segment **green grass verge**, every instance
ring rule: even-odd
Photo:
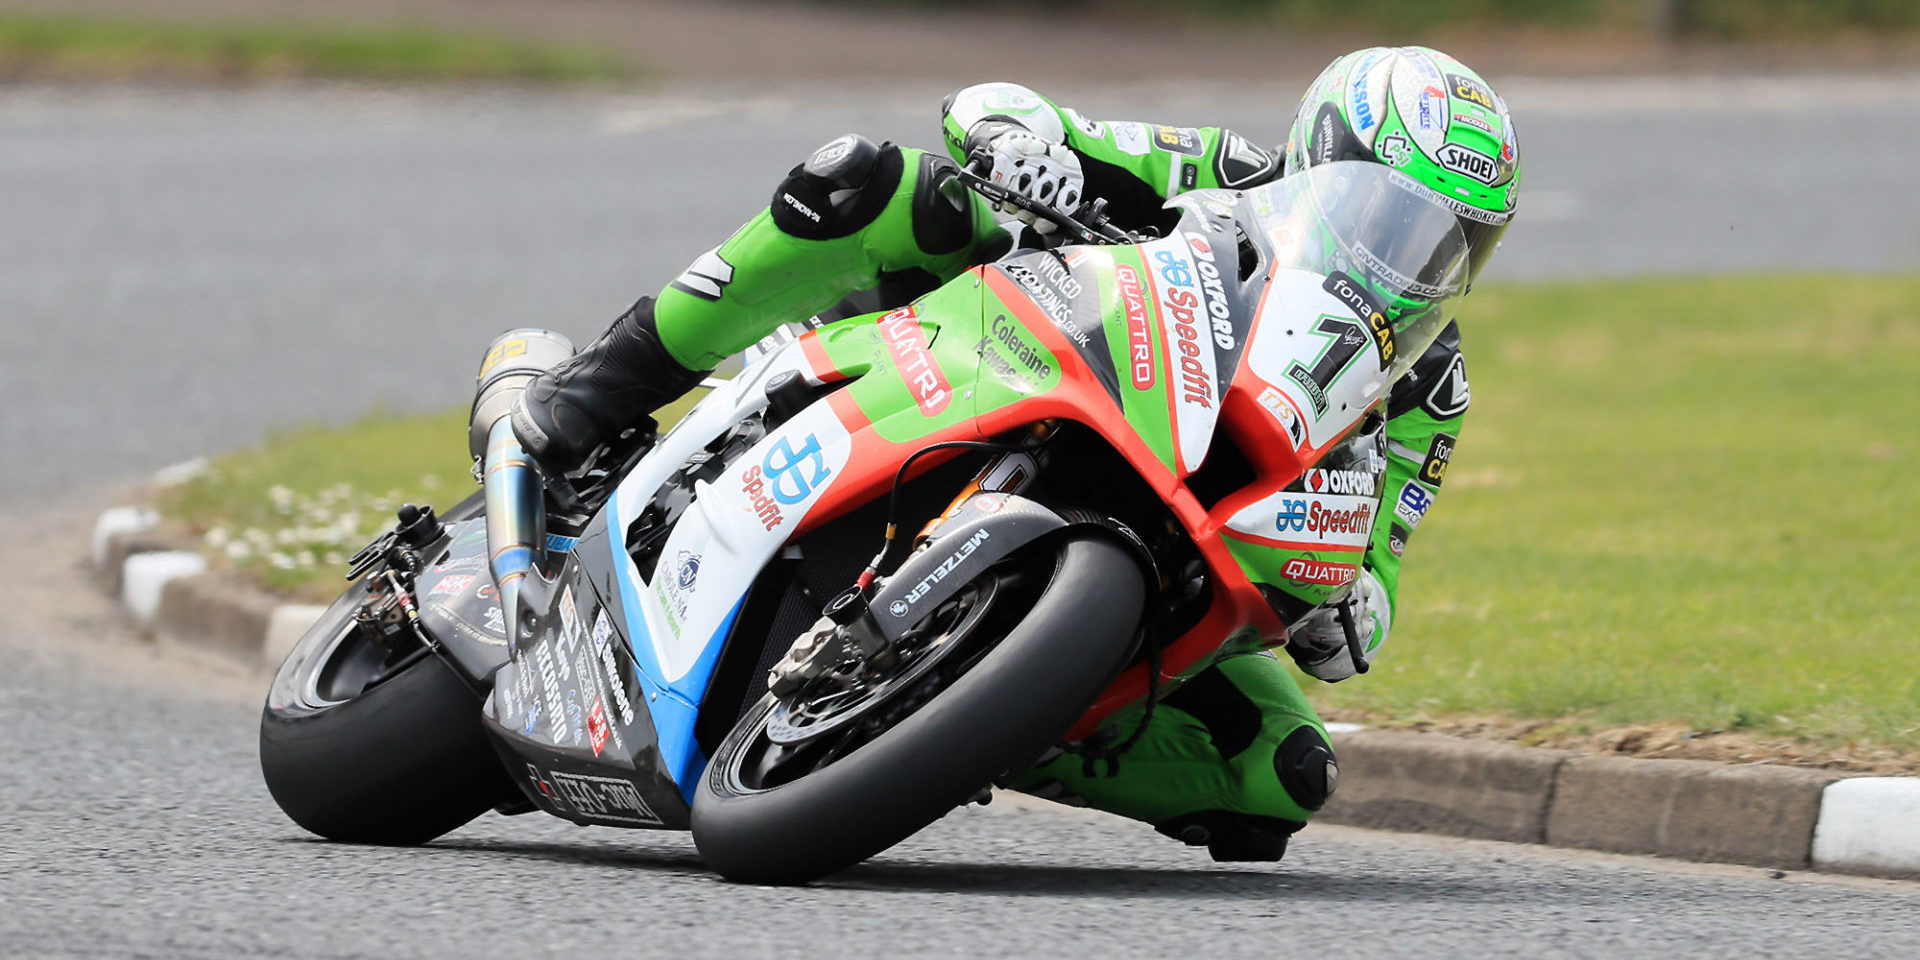
[[[1482,711],[1600,726],[1672,719],[1702,730],[1742,730],[1824,741],[1920,748],[1920,601],[1911,583],[1912,502],[1920,456],[1915,383],[1920,381],[1920,278],[1813,276],[1489,288],[1467,301],[1463,323],[1475,396],[1440,502],[1408,547],[1400,623],[1378,668],[1365,679],[1326,689],[1320,701],[1395,717]]]
[[[419,26],[353,27],[288,24],[265,25],[160,23],[70,15],[29,15],[0,13],[0,78],[25,76],[81,79],[168,78],[229,81],[301,78],[389,80],[499,80],[554,83],[627,79],[635,75],[632,67],[611,53],[579,47],[532,43],[499,34],[466,31],[450,32]]]
[[[1413,538],[1402,585],[1401,621],[1376,671],[1358,681],[1314,688],[1322,706],[1402,719],[1483,713],[1562,720],[1575,727],[1673,721],[1693,727],[1920,750],[1920,602],[1909,582],[1910,502],[1920,464],[1915,382],[1920,382],[1920,278],[1806,276],[1489,287],[1468,300],[1464,325],[1476,398],[1438,506]],[[290,433],[257,450],[221,459],[213,473],[174,494],[173,513],[232,542],[250,528],[272,542],[286,526],[322,527],[351,498],[318,504],[334,484],[385,495],[347,551],[403,497],[448,504],[469,490],[461,414]],[[250,547],[242,563],[278,586],[309,582],[321,572],[294,564],[288,537],[277,569]]]

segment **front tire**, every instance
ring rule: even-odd
[[[480,698],[442,658],[420,650],[401,656],[388,655],[353,627],[353,615],[368,594],[365,581],[348,590],[302,639],[279,670],[261,719],[260,754],[263,777],[278,806],[297,824],[318,836],[337,841],[390,845],[420,844],[445,834],[495,806],[518,796],[481,727]]]
[[[702,777],[692,810],[692,835],[706,863],[731,880],[756,883],[801,884],[859,862],[898,843],[961,804],[996,777],[1033,761],[1073,723],[1119,670],[1130,653],[1144,603],[1144,580],[1131,552],[1103,537],[1080,535],[1052,543],[1053,561],[1030,611],[961,674],[893,726],[794,779],[772,778],[753,784],[754,770],[766,767],[768,721],[776,705],[770,696],[751,708],[722,743]]]

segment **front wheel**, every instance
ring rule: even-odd
[[[706,863],[731,880],[764,883],[803,883],[852,865],[896,844],[959,805],[998,776],[1026,765],[1046,749],[1079,717],[1129,657],[1144,603],[1143,576],[1131,552],[1102,536],[1081,534],[1017,553],[969,584],[917,626],[922,658],[894,671],[908,686],[884,693],[842,692],[808,704],[806,689],[784,701],[769,696],[749,710],[723,741],[701,779],[692,811],[692,835]]]

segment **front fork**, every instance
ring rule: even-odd
[[[1046,444],[1058,430],[1054,421],[1043,421],[1032,426],[1024,449],[997,454],[961,489],[943,512],[926,523],[915,536],[914,545],[916,549],[927,542],[935,529],[948,520],[973,496],[980,493],[996,493],[1019,494],[1029,488],[1050,459],[1050,449]]]

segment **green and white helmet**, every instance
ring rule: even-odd
[[[1286,169],[1290,174],[1319,163],[1349,160],[1374,161],[1393,167],[1436,193],[1440,202],[1456,213],[1470,246],[1468,281],[1482,270],[1514,215],[1519,181],[1518,149],[1507,104],[1472,70],[1444,53],[1424,47],[1372,47],[1336,59],[1308,89],[1298,108],[1285,149]]]

